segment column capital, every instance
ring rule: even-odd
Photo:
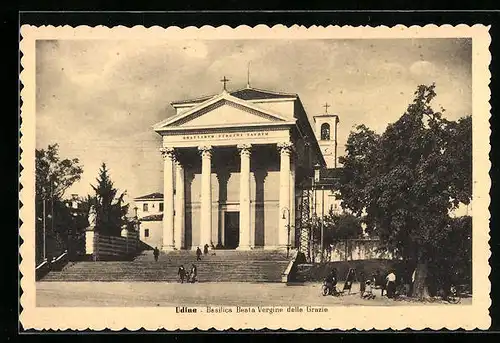
[[[240,144],[236,146],[242,156],[245,155],[246,155],[250,156],[251,152],[251,144]]]
[[[211,156],[213,151],[213,147],[209,145],[203,145],[205,146],[200,146],[198,147],[198,151],[201,155],[203,157],[209,157]]]
[[[280,142],[282,143],[278,143],[277,146],[281,154],[282,153],[286,153],[290,154],[293,151],[294,147],[292,143],[290,142]]]
[[[164,159],[168,158],[173,159],[175,158],[175,149],[172,147],[163,147],[159,149]]]

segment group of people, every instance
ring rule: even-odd
[[[196,257],[197,261],[199,261],[201,260],[202,252],[200,248],[201,247],[197,247],[196,252]],[[205,244],[204,248],[203,253],[205,256],[208,255],[209,249],[209,245],[207,244]]]
[[[390,269],[388,273],[384,278],[379,269],[369,278],[363,282],[363,277],[360,281],[360,289],[361,297],[366,298],[372,299],[376,296],[373,293],[373,289],[377,288],[381,288],[381,296],[384,296],[384,292],[387,297],[391,299],[395,298],[397,294],[396,273],[395,269]],[[412,284],[415,276],[415,271],[412,276]],[[404,293],[409,293],[412,291],[409,289]]]
[[[195,264],[193,263],[188,273],[183,265],[179,266],[177,274],[181,283],[187,282],[188,283],[195,283],[197,280],[197,268]],[[153,250],[153,254],[155,261],[158,261],[159,256],[160,252],[158,248],[156,246]],[[198,248],[196,252],[197,257],[197,261],[202,259],[201,258],[201,251],[198,246]],[[208,245],[206,245],[205,250],[206,250],[205,254],[209,253],[208,252]]]
[[[182,284],[186,280],[187,283],[195,283],[197,280],[197,268],[195,264],[192,264],[192,265],[188,274],[186,270],[182,264],[179,268],[178,273],[179,280]]]
[[[392,268],[384,278],[378,269],[371,277],[365,278],[364,274],[360,273],[358,280],[360,281],[360,296],[365,299],[371,299],[375,298],[373,291],[376,287],[381,289],[381,296],[385,295],[389,298],[394,298],[396,295],[396,272]],[[340,293],[336,287],[338,280],[337,271],[334,267],[324,280],[326,286],[330,289],[332,294]],[[356,273],[354,269],[350,269],[347,276],[343,291],[350,291],[353,282],[356,278]],[[412,278],[414,279],[414,274]]]

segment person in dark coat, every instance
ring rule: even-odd
[[[186,276],[186,271],[183,265],[181,265],[178,270],[178,275],[181,282],[182,283],[184,283],[184,280]]]
[[[334,267],[327,276],[324,281],[326,285],[330,290],[333,295],[336,291],[337,277],[337,271]]]
[[[201,260],[202,252],[200,248],[198,247],[197,246],[196,255],[197,256],[196,260],[199,261]]]
[[[207,244],[205,244],[203,253],[205,254],[203,255],[207,255],[209,251],[209,245]]]
[[[192,264],[190,271],[189,278],[191,283],[195,283],[197,279],[197,268],[195,264]]]
[[[366,282],[365,277],[363,272],[360,272],[359,277],[359,281],[358,279],[360,286],[360,297],[363,297],[365,292],[366,286]]]
[[[159,254],[159,250],[156,246],[153,251],[154,259],[156,261],[158,261]]]
[[[396,275],[394,270],[390,270],[390,273],[387,275],[386,280],[387,281],[386,285],[386,289],[387,297],[390,298],[394,298],[395,294],[396,286]]]

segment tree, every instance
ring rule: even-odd
[[[97,180],[97,186],[92,186],[95,192],[95,196],[89,199],[90,205],[95,205],[97,216],[96,231],[105,235],[120,236],[123,225],[129,225],[126,216],[129,205],[122,205],[126,191],[117,196],[118,192],[110,178],[108,170],[105,163],[102,163]]]
[[[80,180],[83,169],[77,158],[61,160],[59,156],[59,147],[57,143],[52,145],[49,145],[47,150],[43,149],[36,149],[35,159],[36,167],[36,196],[42,199],[52,199],[61,200],[66,190],[76,182]]]
[[[328,213],[323,218],[323,246],[321,247],[321,218],[317,218],[313,223],[314,240],[316,245],[329,253],[331,253],[330,246],[338,242],[359,238],[362,234],[363,231],[361,226],[361,222],[359,218],[349,213],[343,213],[337,214],[331,208]]]
[[[407,110],[395,123],[389,124],[384,133],[380,136],[362,124],[349,136],[346,147],[347,155],[339,160],[344,166],[339,186],[342,200],[342,206],[351,210],[358,216],[366,212],[364,220],[367,225],[367,232],[374,232],[382,241],[388,250],[393,251],[408,262],[416,265],[416,276],[413,296],[428,297],[428,263],[436,263],[443,250],[443,243],[452,228],[449,213],[461,203],[469,204],[472,193],[472,121],[470,115],[455,121],[448,121],[442,117],[443,109],[439,112],[434,111],[430,105],[436,95],[434,83],[430,86],[422,85],[417,89],[413,103],[408,106]]]
[[[75,183],[80,180],[83,169],[77,158],[69,159],[61,159],[59,156],[59,148],[58,144],[49,145],[47,149],[36,149],[35,154],[35,165],[36,169],[35,176],[35,201],[37,222],[36,227],[36,256],[37,262],[41,261],[44,257],[43,252],[45,243],[47,255],[53,255],[58,253],[66,248],[68,228],[71,227],[72,219],[68,209],[62,201],[65,191]]]

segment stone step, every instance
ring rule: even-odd
[[[285,252],[277,251],[254,250],[248,251],[226,250],[219,250],[211,251],[209,255],[203,255],[201,261],[196,261],[196,255],[194,251],[180,250],[182,251],[162,252],[159,256],[159,261],[154,261],[152,251],[145,251],[131,261],[92,261],[73,262],[69,264],[60,272],[51,272],[41,281],[157,281],[178,282],[177,270],[180,265],[184,265],[188,272],[193,262],[197,267],[199,282],[222,281],[261,282],[281,282],[281,275],[288,265],[288,259]]]

